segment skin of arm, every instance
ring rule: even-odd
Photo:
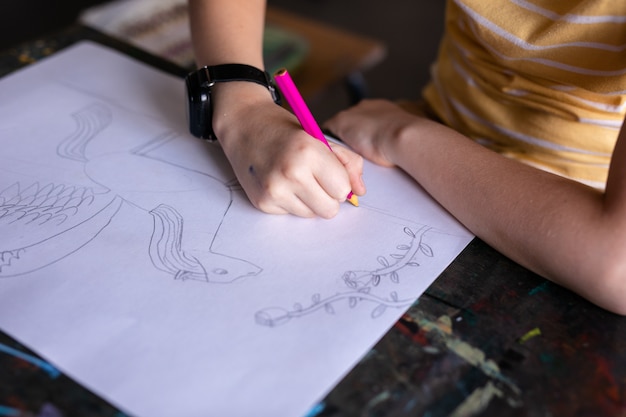
[[[335,116],[325,126],[369,160],[384,166],[398,166],[410,175],[435,199],[471,231],[500,252],[533,271],[576,292],[596,304],[617,314],[626,315],[626,127],[622,127],[612,158],[607,185],[604,192],[512,160],[485,148],[446,126],[406,111],[396,104],[383,100],[367,100]]]
[[[213,129],[238,179],[252,204],[264,212],[277,214],[290,213],[298,216],[331,218],[338,213],[340,205],[351,190],[358,195],[366,193],[362,179],[362,157],[345,147],[335,146],[332,153],[319,141],[313,139],[303,131],[295,116],[283,108],[274,104],[268,91],[262,86],[249,82],[230,82],[215,85],[211,94],[214,105]],[[189,0],[190,25],[197,66],[238,63],[264,68],[262,50],[266,1],[256,0]]]

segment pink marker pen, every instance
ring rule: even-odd
[[[277,71],[274,75],[276,84],[302,126],[303,130],[313,137],[321,141],[332,151],[332,149],[299,92],[287,70],[283,68]],[[346,199],[355,206],[359,205],[357,196],[350,191]]]

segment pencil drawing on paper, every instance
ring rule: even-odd
[[[146,219],[150,227],[143,230],[147,256],[152,266],[177,280],[213,283],[231,283],[240,278],[258,276],[262,268],[235,254],[217,253],[212,248],[232,204],[234,191],[241,191],[236,180],[224,181],[211,174],[188,168],[170,159],[167,152],[161,151],[167,144],[180,138],[176,132],[165,130],[148,137],[122,141],[126,147],[115,141],[115,106],[98,101],[83,107],[69,116],[74,128],[59,140],[55,156],[65,164],[77,164],[86,181],[47,181],[43,178],[29,182],[21,179],[0,191],[0,234],[12,237],[0,243],[0,278],[23,275],[46,267],[70,256],[94,240],[120,216],[129,210],[136,216]],[[340,303],[354,309],[358,305],[372,304],[370,316],[375,319],[389,309],[406,308],[413,298],[403,298],[400,287],[388,288],[400,283],[404,276],[416,277],[415,268],[436,254],[425,238],[434,228],[424,225],[417,227],[403,226],[403,239],[389,256],[377,256],[377,268],[354,269],[343,272],[337,292],[324,297],[316,291],[307,303],[296,302],[292,308],[270,307],[259,310],[254,317],[258,325],[273,327],[318,311],[334,314]]]
[[[140,210],[154,220],[147,253],[156,269],[166,272],[178,280],[194,280],[215,283],[229,283],[239,278],[259,275],[261,268],[243,259],[215,252],[211,249],[213,242],[205,247],[185,247],[185,240],[199,230],[215,238],[232,202],[234,184],[223,182],[208,174],[183,168],[160,157],[152,157],[151,153],[169,141],[176,139],[175,132],[166,132],[130,150],[109,149],[99,154],[89,153],[90,144],[98,140],[108,140],[107,133],[114,121],[110,105],[96,102],[71,114],[76,128],[57,145],[57,156],[71,163],[82,164],[86,175],[93,183],[88,187],[47,182],[43,179],[29,183],[19,181],[0,191],[0,234],[13,237],[8,241],[4,240],[0,249],[0,278],[25,274],[43,268],[69,256],[96,238],[114,219],[125,206]],[[177,205],[180,193],[197,194],[192,201],[193,210]],[[162,174],[158,177],[154,176],[155,171]],[[189,239],[194,242],[207,240]]]
[[[419,256],[430,258],[434,256],[433,248],[425,242],[424,237],[433,228],[423,225],[416,233],[408,227],[404,227],[404,232],[411,240],[407,243],[402,243],[395,248],[399,251],[389,255],[391,260],[384,256],[379,256],[377,260],[381,267],[371,270],[362,270],[348,271],[343,274],[342,280],[349,289],[324,298],[318,292],[313,295],[309,304],[304,306],[300,303],[295,303],[293,308],[271,307],[262,309],[255,314],[256,323],[264,326],[273,327],[287,323],[292,319],[305,316],[317,311],[324,311],[330,314],[335,314],[335,305],[341,302],[347,302],[349,307],[353,308],[363,302],[369,302],[375,304],[370,316],[375,319],[380,316],[389,308],[406,308],[412,303],[414,299],[400,299],[396,291],[392,291],[387,295],[380,295],[375,292],[382,280],[387,279],[392,283],[396,284],[400,283],[402,271],[411,267],[420,267]],[[411,274],[414,278],[417,274]]]

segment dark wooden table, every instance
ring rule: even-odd
[[[311,415],[323,417],[358,416],[419,416],[430,417],[508,416],[545,417],[590,416],[626,416],[626,320],[596,307],[578,296],[537,276],[506,258],[476,238],[443,273],[382,339],[334,389]],[[62,374],[5,334],[0,334],[0,416],[125,416],[120,411]],[[4,75],[37,60],[81,39],[93,39],[182,75],[185,71],[86,28],[75,27],[51,37],[8,50],[0,55],[0,75]]]

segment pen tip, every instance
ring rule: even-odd
[[[360,206],[359,205],[358,197],[354,194],[351,193],[351,194],[347,199],[350,203],[356,207]]]

